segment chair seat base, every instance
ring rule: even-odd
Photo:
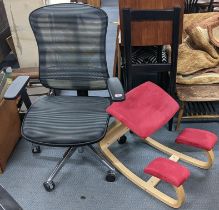
[[[43,183],[44,187],[47,192],[50,192],[54,190],[56,186],[54,180],[54,179],[58,173],[69,159],[73,155],[77,148],[78,149],[81,147],[69,147],[65,152],[63,156],[59,161],[51,173],[47,180]],[[105,178],[107,182],[114,182],[116,179],[116,175],[115,168],[113,167],[106,161],[101,153],[92,146],[94,145],[88,145],[91,150],[96,156],[103,165],[108,168],[108,170]]]

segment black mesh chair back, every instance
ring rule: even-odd
[[[61,4],[46,6],[31,12],[29,20],[37,42],[39,51],[39,58],[40,80],[43,85],[50,88],[72,90],[102,90],[107,88],[106,81],[109,78],[108,73],[105,52],[105,40],[108,21],[108,18],[105,12],[96,8],[81,4],[70,4]]]

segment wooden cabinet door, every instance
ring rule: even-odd
[[[163,45],[170,44],[172,40],[172,22],[168,21],[142,21],[137,23],[133,22],[132,27],[132,45],[134,46],[138,46]],[[119,0],[120,21],[122,26],[123,21],[122,18],[122,9],[124,8],[137,9],[141,10],[146,9],[144,10],[163,9],[168,9],[176,7],[180,7],[181,9],[180,26],[180,36],[179,42],[181,43],[182,39],[182,35],[181,37],[182,31],[183,20],[184,6],[184,0]]]

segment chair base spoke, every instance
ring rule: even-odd
[[[107,182],[108,180],[107,178],[109,174],[110,177],[110,175],[115,176],[115,168],[108,163],[103,156],[101,152],[97,151],[92,145],[89,145],[89,147],[94,153],[101,163],[106,166],[109,170],[107,175],[106,177]],[[115,177],[114,180],[115,182]]]
[[[54,184],[53,180],[58,173],[64,165],[67,160],[72,156],[76,149],[76,147],[69,147],[64,154],[62,159],[58,162],[56,166],[49,177],[45,183],[44,181],[44,186],[47,191],[51,191],[55,188],[55,184]]]

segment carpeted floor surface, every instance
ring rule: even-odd
[[[43,147],[41,154],[32,155],[31,150],[31,144],[22,139],[18,144],[11,158],[3,175],[0,176],[0,182],[25,210],[106,210],[146,210],[164,210],[171,209],[145,192],[139,189],[118,172],[117,179],[115,183],[109,183],[105,181],[106,168],[101,165],[92,153],[87,149],[82,153],[75,152],[70,160],[59,173],[55,180],[56,188],[53,192],[47,193],[42,184],[46,179],[50,172],[64,152],[64,148],[55,148]],[[215,148],[215,165],[209,170],[203,170],[184,163],[191,171],[191,176],[185,184],[186,201],[181,210],[219,210],[219,180],[218,176],[219,172],[219,143]],[[141,177],[147,179],[150,177],[143,173],[144,167],[153,159],[160,156],[165,157],[164,154],[145,144],[136,136],[132,134],[127,134],[128,142],[123,145],[116,144],[111,148],[114,153],[127,166]],[[103,1],[104,9],[109,13],[109,24],[107,40],[107,57],[109,70],[112,71],[114,56],[114,50],[116,27],[113,21],[117,20],[118,9],[111,4],[111,0]],[[153,137],[168,145],[186,153],[198,157],[202,157],[202,153],[194,149],[173,144],[178,132],[171,132],[165,127],[155,133]],[[215,132],[219,137],[219,123],[215,122],[213,123],[182,123],[181,130],[185,127],[190,127],[204,129]],[[157,186],[168,194],[173,195],[173,189],[166,184],[162,183]]]
[[[65,149],[44,147],[41,154],[33,155],[31,152],[31,144],[22,139],[17,146],[9,162],[6,170],[0,178],[0,182],[20,204],[25,210],[53,210],[57,209],[68,210],[111,210],[109,209],[120,210],[134,209],[143,210],[147,209],[154,210],[161,210],[172,209],[139,189],[124,177],[118,173],[116,182],[110,184],[104,180],[106,169],[98,162],[93,154],[87,149],[81,154],[76,151],[70,160],[59,173],[55,180],[56,186],[55,191],[49,193],[45,191],[42,185],[49,173],[63,153]],[[215,150],[216,161],[213,167],[209,170],[204,170],[182,163],[188,167],[191,171],[191,176],[185,184],[186,200],[185,204],[181,208],[182,210],[186,209],[195,210],[217,210],[219,206],[219,201],[218,197],[219,191],[219,182],[218,178],[219,170],[219,144],[217,144]],[[164,154],[143,143],[139,138],[134,135],[128,134],[128,142],[123,145],[116,144],[112,147],[112,151],[133,171],[143,178],[148,179],[148,176],[143,173],[143,169],[150,161],[159,156],[165,157]],[[176,147],[174,142],[177,132],[169,132],[165,126],[155,134],[154,137],[169,146]],[[206,129],[214,132],[219,136],[219,123],[191,124],[185,124],[181,127],[192,127]],[[191,155],[200,157],[202,153],[194,149],[177,146],[179,150]],[[157,186],[172,196],[174,190],[166,184],[162,183]]]

